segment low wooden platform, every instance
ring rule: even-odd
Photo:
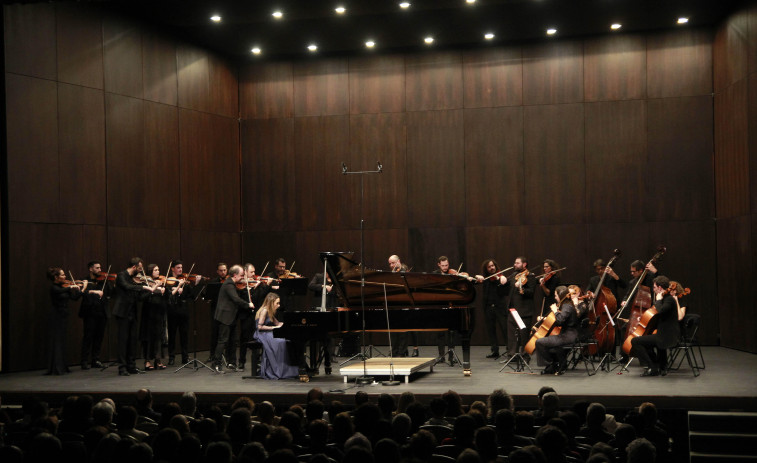
[[[393,373],[394,377],[403,376],[406,384],[410,382],[411,375],[428,367],[432,373],[436,359],[431,357],[409,357],[407,358],[396,358],[392,359],[384,358],[373,358],[366,360],[365,365],[360,361],[341,367],[339,371],[344,378],[344,383],[348,382],[350,377],[366,375],[373,376],[389,376]]]

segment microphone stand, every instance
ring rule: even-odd
[[[400,381],[394,379],[394,369],[392,349],[391,335],[391,331],[389,319],[388,304],[386,289],[386,283],[383,283],[384,296],[385,304],[385,310],[387,325],[387,333],[389,340],[389,345],[390,375],[390,379],[382,382],[381,384],[384,386],[398,386],[400,383]]]
[[[383,169],[382,164],[377,161],[377,169],[369,171],[360,171],[350,172],[344,162],[342,162],[342,175],[360,175],[360,239],[361,243],[360,247],[361,289],[360,293],[361,297],[362,327],[362,337],[361,335],[363,366],[363,376],[356,378],[356,384],[361,385],[366,385],[374,383],[374,378],[367,375],[367,368],[366,363],[367,357],[365,354],[365,335],[366,331],[365,322],[365,297],[364,293],[365,289],[364,241],[364,220],[363,216],[364,200],[364,176],[368,174],[381,174]]]

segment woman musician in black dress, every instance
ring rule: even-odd
[[[49,320],[49,341],[50,345],[47,375],[62,375],[70,372],[65,362],[65,343],[68,312],[68,305],[70,300],[78,300],[87,284],[86,280],[82,282],[83,288],[72,282],[66,280],[65,272],[59,267],[48,268],[47,276],[53,283],[50,289],[50,296],[52,305]]]
[[[557,308],[555,314],[553,333],[559,327],[560,329],[559,334],[554,334],[541,338],[536,341],[536,350],[542,359],[547,363],[547,367],[542,371],[542,374],[548,374],[563,375],[567,367],[567,355],[563,347],[574,343],[577,336],[578,317],[576,308],[571,296],[570,292],[566,286],[559,286],[554,291]]]
[[[157,369],[165,369],[166,367],[162,362],[163,347],[167,342],[167,306],[168,300],[164,277],[160,276],[159,266],[155,264],[148,264],[146,273],[147,279],[146,283],[152,290],[143,303],[140,324],[140,340],[142,344],[145,361],[144,367],[145,371],[151,371]]]

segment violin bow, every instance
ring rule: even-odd
[[[99,298],[101,301],[103,297],[106,284],[107,284],[108,278],[110,274],[111,265],[109,265],[106,275],[103,281],[103,285],[101,289],[101,294]]]

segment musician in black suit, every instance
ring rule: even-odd
[[[670,280],[664,276],[656,276],[653,281],[653,291],[655,295],[654,307],[658,313],[657,333],[633,338],[631,342],[631,355],[637,357],[646,368],[641,376],[650,376],[665,375],[667,366],[667,349],[673,347],[677,342],[680,336],[680,328],[678,318],[678,306],[675,296],[669,294]]]
[[[87,287],[83,291],[83,296],[78,315],[83,320],[83,333],[81,351],[81,370],[87,370],[91,366],[95,368],[103,368],[100,359],[101,348],[108,317],[107,307],[108,299],[103,296],[107,282],[107,274],[101,281],[97,281],[102,272],[101,262],[91,261],[88,265],[89,275]]]
[[[490,344],[491,353],[485,357],[496,359],[500,357],[497,335],[497,327],[499,326],[502,336],[504,345],[507,345],[507,323],[509,312],[507,306],[507,297],[510,289],[506,286],[507,278],[502,274],[492,277],[501,271],[497,262],[493,259],[487,259],[482,264],[481,275],[476,275],[477,281],[483,284],[483,293],[484,315],[486,323],[487,336]]]
[[[444,362],[444,354],[448,352],[448,362],[450,366],[455,366],[456,360],[453,355],[452,349],[454,349],[453,337],[457,334],[449,330],[445,330],[437,334],[437,342],[438,354],[437,363]],[[457,273],[450,269],[449,260],[447,256],[440,256],[437,260],[437,269],[432,273],[447,275],[453,275]]]
[[[522,256],[516,258],[513,265],[514,271],[507,279],[506,285],[509,285],[509,308],[516,309],[526,327],[520,331],[517,324],[511,312],[508,318],[508,354],[512,356],[520,349],[527,340],[528,330],[531,327],[534,309],[534,294],[537,284],[535,277],[528,270],[528,263],[526,257]],[[520,345],[517,345],[518,341],[516,334],[520,335]]]
[[[212,362],[214,349],[217,344],[217,325],[214,318],[218,294],[221,285],[227,277],[228,273],[227,263],[222,262],[217,263],[217,276],[211,279],[208,283],[208,289],[207,290],[209,305],[210,324],[211,328],[209,349],[209,357],[206,363]],[[210,291],[212,287],[214,290]]]
[[[180,260],[174,260],[171,264],[171,274],[168,276],[172,278],[178,283],[171,285],[168,297],[167,322],[168,324],[168,345],[169,365],[173,365],[175,361],[175,355],[177,336],[180,340],[180,348],[182,364],[186,364],[189,358],[188,350],[190,312],[189,301],[194,299],[197,286],[202,277],[198,275],[191,279],[183,274],[183,262]]]
[[[118,353],[119,375],[126,376],[135,373],[140,373],[135,364],[135,355],[137,339],[137,304],[140,299],[153,291],[150,286],[136,283],[133,278],[142,270],[143,262],[138,256],[130,259],[128,268],[118,273],[115,286],[115,303],[113,307],[113,314],[116,321],[118,333]]]
[[[214,369],[219,373],[224,373],[223,356],[231,332],[231,327],[237,318],[238,311],[243,310],[254,309],[254,303],[246,301],[239,296],[235,285],[243,279],[243,268],[239,265],[233,265],[229,271],[229,276],[221,286],[218,297],[214,318],[218,323],[218,342],[215,348],[214,355]]]

